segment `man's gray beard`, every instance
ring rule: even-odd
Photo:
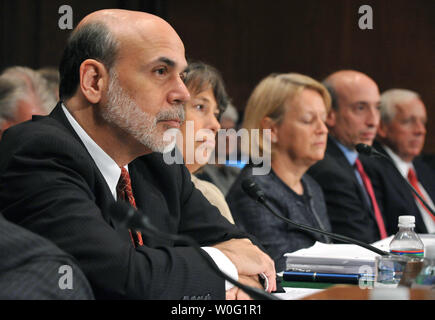
[[[155,152],[163,153],[169,142],[163,141],[163,133],[161,134],[156,130],[157,122],[161,120],[174,119],[179,119],[182,123],[185,117],[184,108],[181,104],[175,106],[169,110],[160,110],[155,117],[142,110],[128,94],[124,90],[120,85],[118,79],[117,74],[111,72],[109,86],[107,94],[108,100],[107,106],[102,112],[103,119],[112,124],[124,130],[149,149]]]

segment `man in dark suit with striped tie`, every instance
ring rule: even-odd
[[[361,72],[350,70],[342,70],[332,74],[323,82],[332,95],[332,107],[326,121],[329,131],[329,135],[325,158],[314,165],[308,172],[321,186],[324,192],[328,213],[333,231],[369,243],[374,242],[387,236],[383,215],[370,179],[367,173],[371,160],[356,152],[355,145],[361,143],[371,145],[375,137],[380,118],[379,106],[380,102],[380,96],[377,84],[369,77]]]
[[[421,233],[435,233],[435,217],[431,212],[412,192],[406,182],[407,179],[428,205],[434,208],[435,196],[435,173],[419,156],[423,148],[425,140],[427,119],[426,108],[420,96],[414,91],[402,89],[391,89],[384,92],[381,96],[381,121],[374,147],[388,157],[393,163],[382,158],[375,159],[379,165],[373,176],[375,188],[379,190],[382,195],[382,201],[387,228],[390,233],[396,233],[398,229],[398,216],[403,215],[414,215],[416,223],[415,231]]]

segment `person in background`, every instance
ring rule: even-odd
[[[325,124],[326,117],[330,106],[330,98],[328,92],[320,83],[305,75],[292,73],[288,74],[273,74],[265,78],[256,86],[247,103],[242,127],[248,130],[251,142],[250,157],[254,156],[253,148],[258,148],[260,153],[269,154],[271,158],[271,171],[265,175],[255,175],[252,163],[245,166],[226,197],[236,224],[246,231],[256,236],[274,260],[277,272],[285,270],[285,253],[312,246],[316,241],[331,242],[328,238],[318,234],[302,231],[291,226],[269,213],[267,209],[248,196],[242,189],[242,184],[245,179],[252,178],[264,192],[272,207],[283,216],[297,223],[303,224],[328,231],[331,229],[321,188],[306,172],[311,166],[324,157],[328,130]],[[263,139],[266,129],[271,131],[271,147],[269,148]],[[253,129],[259,129],[259,138],[253,137]]]
[[[353,238],[368,243],[372,243],[388,236],[381,207],[369,176],[372,159],[357,153],[355,146],[360,143],[372,145],[380,120],[380,96],[378,87],[374,80],[360,72],[352,70],[340,70],[327,77],[324,83],[331,95],[332,101],[332,106],[326,121],[329,130],[329,134],[325,158],[310,168],[308,172],[320,185],[324,193],[328,212],[333,232]]]
[[[233,156],[237,156],[237,148],[239,148],[239,143],[236,130],[239,117],[237,110],[230,102],[225,111],[221,114],[220,119],[221,130],[216,137],[216,145],[214,153],[215,163],[206,165],[195,174],[199,178],[210,182],[217,186],[224,195],[226,195],[239,174],[241,169],[239,167],[232,165],[227,165],[227,163]],[[219,152],[219,150],[224,150],[224,152]]]
[[[427,117],[426,108],[420,96],[414,91],[402,89],[390,89],[381,94],[381,120],[374,147],[390,159],[394,164],[384,158],[377,158],[378,168],[374,184],[376,189],[380,188],[380,193],[383,197],[382,201],[388,233],[396,233],[398,229],[398,217],[405,214],[414,215],[416,223],[415,230],[420,233],[435,233],[435,217],[412,192],[406,182],[407,179],[425,200],[430,207],[434,209],[435,193],[435,172],[423,161],[419,158],[425,142]]]
[[[188,67],[188,71],[185,81],[186,86],[190,94],[190,100],[186,103],[185,110],[185,121],[181,127],[183,142],[178,146],[183,152],[185,164],[191,174],[192,181],[196,188],[200,190],[210,203],[217,207],[223,216],[232,223],[234,223],[232,216],[223,194],[213,183],[200,179],[194,175],[209,159],[213,152],[215,145],[215,137],[217,132],[220,128],[219,120],[220,116],[225,110],[228,104],[228,98],[221,75],[214,67],[200,62],[191,62]],[[187,139],[193,139],[193,142]]]
[[[52,110],[57,101],[55,95],[51,92],[45,79],[35,71],[26,67],[16,66],[5,69],[0,76],[0,138],[5,130],[14,125],[31,119],[32,115],[46,115]]]
[[[59,72],[57,68],[51,67],[43,67],[45,68],[38,69],[37,72],[44,77],[44,78],[47,82],[49,88],[53,93],[55,96],[57,102],[59,99],[59,93],[60,77]]]

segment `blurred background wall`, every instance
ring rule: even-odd
[[[60,5],[70,5],[73,10],[74,26],[88,13],[103,8],[121,8],[145,11],[159,15],[172,24],[184,42],[188,58],[204,61],[217,67],[222,73],[235,106],[242,112],[251,91],[262,78],[273,72],[299,72],[321,80],[331,72],[345,68],[355,69],[368,74],[378,82],[381,91],[395,87],[412,89],[420,93],[428,109],[428,131],[424,152],[435,153],[435,0],[429,0],[254,0],[91,0],[0,0],[0,70],[12,65],[23,65],[35,68],[58,65],[62,50],[70,31],[60,29],[57,24],[61,16],[58,12]],[[358,10],[361,5],[370,5],[373,10],[373,30],[361,30],[358,26],[359,15]]]

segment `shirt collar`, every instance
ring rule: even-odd
[[[344,154],[346,158],[352,167],[353,167],[358,157],[358,153],[354,150],[352,150],[342,144],[336,139],[332,137],[331,137],[333,140]]]
[[[413,168],[412,162],[406,162],[401,159],[397,154],[392,151],[392,149],[385,145],[382,145],[382,146],[393,161],[399,171],[403,177],[407,178],[409,169],[412,168]]]
[[[117,198],[116,187],[120,177],[121,173],[121,169],[111,157],[91,138],[75,119],[69,112],[62,102],[62,108],[67,118],[74,130],[77,134],[83,143],[99,169],[107,183],[112,194],[116,200]],[[127,164],[124,168],[128,169]]]

